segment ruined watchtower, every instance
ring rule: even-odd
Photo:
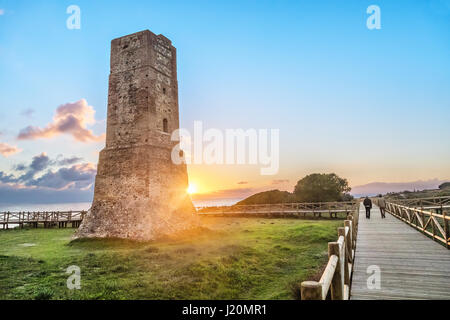
[[[94,200],[90,211],[77,232],[76,237],[114,237],[150,240],[162,235],[189,228],[193,225],[195,208],[186,192],[188,181],[186,166],[174,164],[171,159],[172,151],[177,142],[171,141],[171,135],[174,130],[179,128],[178,93],[176,58],[176,50],[168,39],[147,30],[112,40],[111,47],[106,146],[100,153],[95,186]]]

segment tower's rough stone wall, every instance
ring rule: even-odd
[[[106,146],[100,153],[95,186],[94,200],[91,209],[82,223],[75,237],[115,237],[142,240],[152,240],[164,235],[190,228],[196,224],[195,210],[187,193],[188,179],[186,165],[175,165],[171,159],[172,151],[177,142],[171,140],[171,133],[179,127],[178,100],[178,89],[176,67],[176,50],[168,39],[161,35],[156,35],[147,30],[113,40],[111,44],[111,71],[109,79],[109,87]]]

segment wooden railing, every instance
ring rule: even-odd
[[[431,237],[432,239],[441,243],[449,249],[450,245],[449,223],[450,219],[449,209],[450,197],[441,197],[439,198],[434,198],[414,199],[416,201],[409,201],[413,199],[408,199],[408,201],[400,200],[391,200],[386,203],[386,211],[390,213],[394,216],[408,224],[412,227]]]
[[[223,206],[213,207],[198,207],[196,212],[200,215],[221,216],[253,216],[257,215],[274,217],[293,216],[303,216],[322,217],[322,214],[329,214],[330,218],[337,218],[340,212],[344,218],[354,211],[359,202],[355,200],[356,201],[342,202],[332,202],[310,203],[290,203],[268,204],[244,205]]]
[[[450,210],[450,196],[444,196],[442,197],[430,197],[422,198],[400,199],[388,198],[388,201],[394,203],[408,207],[418,208],[425,209],[432,209],[436,210],[445,209]]]
[[[328,253],[329,259],[326,267],[319,281],[305,281],[301,283],[301,300],[325,300],[329,298],[332,300],[348,300],[350,296],[351,284],[355,253],[359,215],[359,201],[357,207],[348,217],[345,221],[343,227],[338,228],[338,241],[328,243]]]
[[[388,198],[388,201],[391,202],[409,207],[427,209],[440,209],[441,207],[446,208],[450,208],[450,196],[446,196],[444,197],[436,197],[418,198],[404,199],[400,199]]]
[[[4,229],[8,229],[9,225],[17,225],[22,228],[24,225],[28,224],[34,227],[38,227],[38,223],[42,223],[46,228],[58,225],[58,227],[67,227],[67,224],[70,223],[72,227],[78,227],[83,219],[87,212],[88,211],[55,211],[51,212],[0,212],[0,225],[2,225]]]

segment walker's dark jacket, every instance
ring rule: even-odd
[[[372,207],[372,201],[368,198],[366,199],[365,199],[363,203],[365,207],[373,208]]]

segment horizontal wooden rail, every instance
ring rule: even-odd
[[[326,267],[319,281],[305,281],[301,283],[301,300],[326,300],[329,293],[332,300],[348,300],[350,297],[351,279],[355,257],[356,239],[358,227],[359,213],[359,201],[357,206],[344,223],[344,227],[338,228],[338,241],[328,243],[328,253],[329,259]]]
[[[319,282],[321,286],[322,291],[321,295],[322,297],[326,297],[329,290],[331,286],[332,282],[339,260],[338,256],[334,255],[332,255],[329,260],[326,268]]]
[[[442,207],[445,208],[450,208],[450,196],[443,196],[441,197],[433,197],[417,198],[405,199],[387,198],[390,202],[394,203],[408,207],[420,208],[429,209],[438,209]]]
[[[439,242],[444,245],[450,250],[450,241],[449,228],[450,214],[448,214],[443,201],[440,197],[436,202],[440,201],[441,205],[436,208],[416,207],[411,207],[390,201],[386,203],[386,211],[408,224],[412,227],[431,237],[434,240]],[[429,198],[430,202],[434,201]]]
[[[217,216],[246,216],[244,215],[254,216],[258,215],[275,217],[292,216],[301,216],[305,217],[308,215],[315,217],[322,217],[322,214],[329,214],[330,218],[337,218],[337,213],[342,213],[345,217],[354,211],[357,205],[357,201],[352,201],[348,202],[333,202],[311,203],[290,203],[268,204],[242,205],[207,207],[198,207],[196,212],[200,215]]]
[[[81,223],[85,216],[88,211],[47,211],[43,212],[0,212],[0,225],[2,225],[4,229],[8,229],[10,225],[18,225],[22,228],[26,223],[37,228],[39,223],[44,224],[44,227],[49,227],[57,225],[61,228],[62,227],[67,227],[67,224],[70,223],[72,227],[78,227]]]

